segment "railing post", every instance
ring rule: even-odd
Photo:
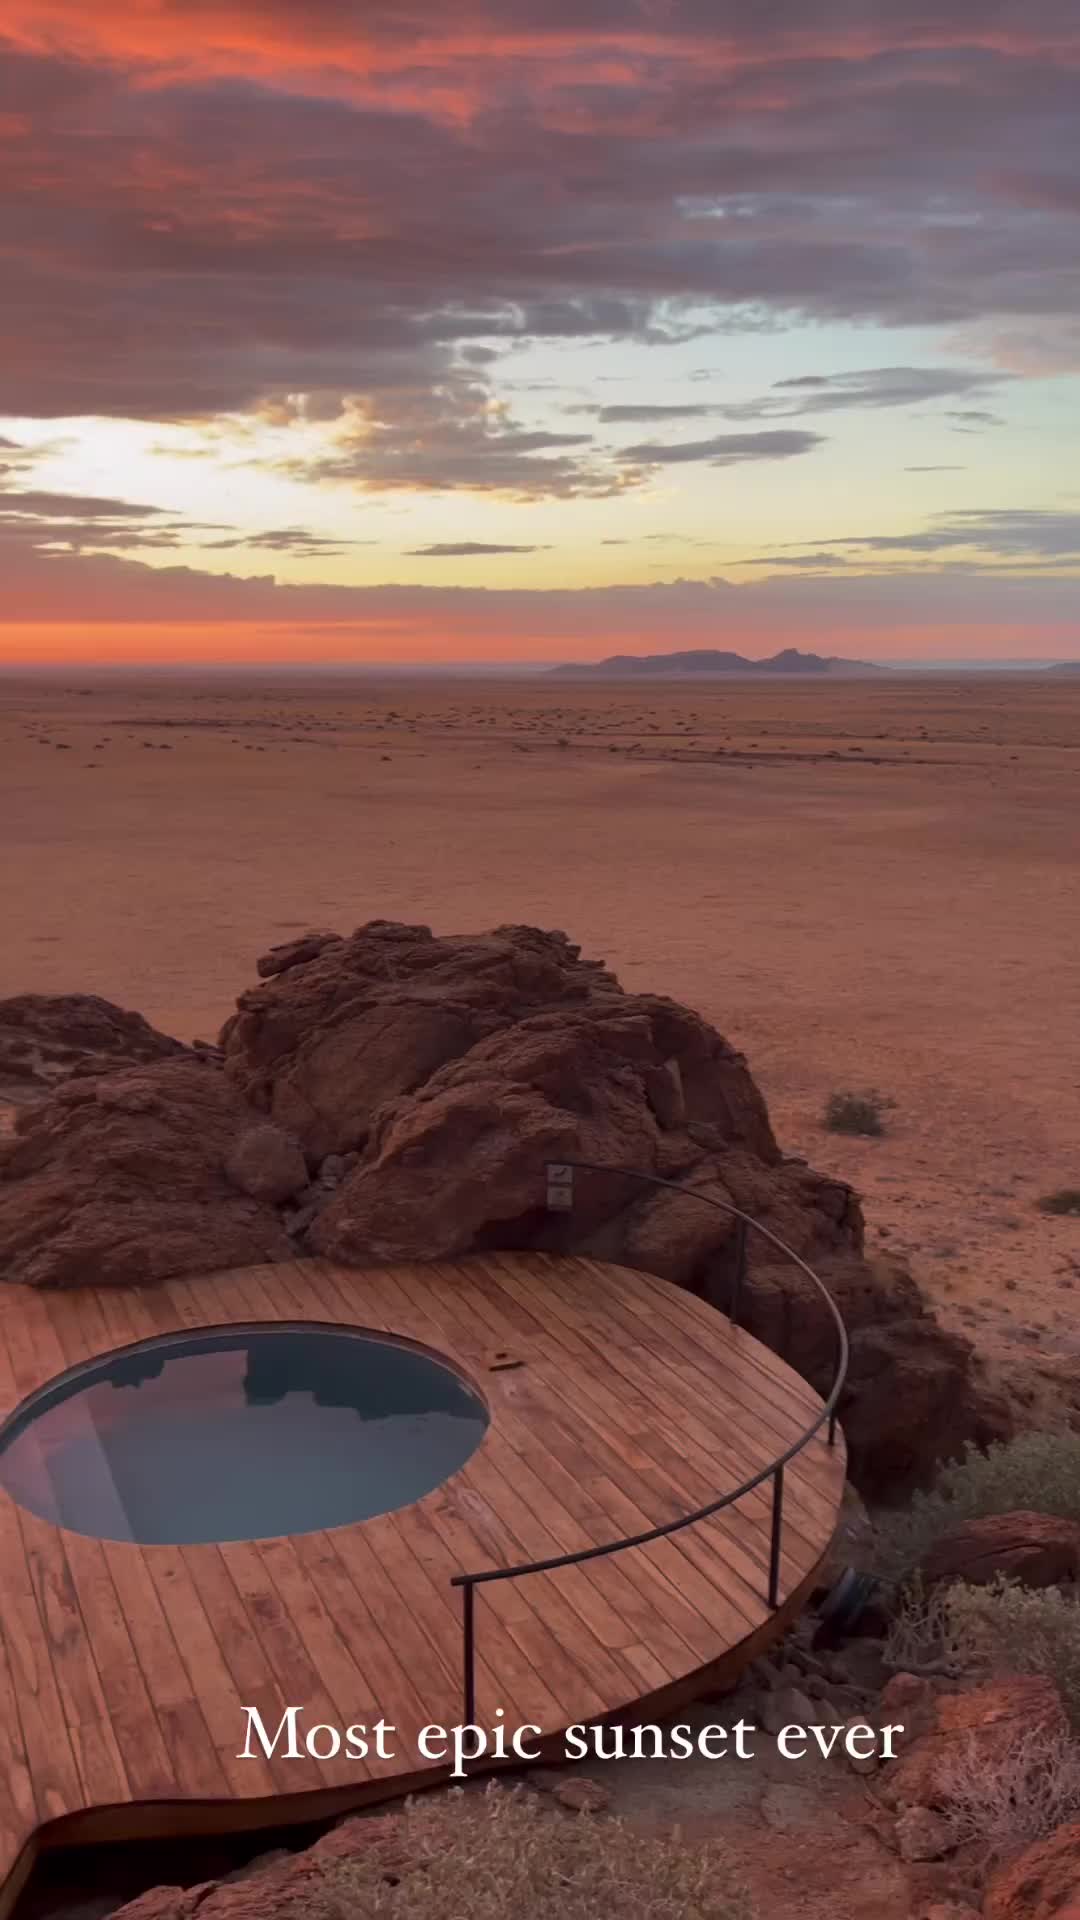
[[[738,1328],[740,1324],[742,1294],[747,1265],[747,1223],[741,1216],[736,1223],[735,1263],[729,1315],[732,1326]]]
[[[779,1603],[780,1559],[782,1528],[784,1470],[781,1465],[776,1468],[773,1478],[773,1498],[768,1593],[768,1606],[775,1611]]]
[[[475,1648],[474,1625],[474,1586],[472,1580],[466,1580],[462,1585],[463,1603],[463,1687],[464,1725],[475,1724]]]

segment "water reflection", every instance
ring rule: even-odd
[[[16,1500],[42,1517],[81,1533],[152,1543],[188,1543],[306,1532],[359,1520],[415,1501],[462,1466],[481,1439],[487,1419],[482,1402],[447,1366],[389,1340],[322,1328],[278,1326],[189,1336],[113,1357],[42,1397],[0,1440],[0,1482]]]

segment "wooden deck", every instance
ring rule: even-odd
[[[461,1597],[448,1584],[453,1573],[577,1550],[676,1518],[746,1478],[791,1444],[821,1406],[813,1391],[774,1355],[699,1300],[649,1276],[585,1259],[493,1254],[461,1262],[360,1271],[311,1260],[221,1273],[138,1291],[109,1289],[51,1293],[0,1286],[0,1418],[56,1373],[117,1347],[179,1329],[282,1319],[340,1323],[402,1335],[444,1354],[479,1386],[492,1416],[481,1446],[452,1479],[407,1509],[328,1532],[241,1544],[143,1547],[96,1540],[48,1525],[0,1491],[0,1913],[40,1842],[221,1828],[309,1818],[440,1775],[417,1755],[420,1728],[461,1722]],[[787,1470],[780,1612],[765,1605],[771,1499],[768,1486],[679,1536],[579,1566],[477,1589],[478,1721],[538,1724],[548,1735],[636,1704],[675,1702],[707,1666],[733,1678],[797,1607],[835,1532],[844,1478],[844,1448],[817,1437]],[[275,1729],[287,1704],[302,1708],[301,1727],[391,1721],[396,1760],[238,1759],[250,1705]],[[491,1371],[499,1353],[523,1364]]]

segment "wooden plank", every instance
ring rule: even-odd
[[[31,1772],[39,1821],[55,1818],[83,1804],[82,1783],[72,1743],[71,1733],[53,1668],[46,1629],[41,1617],[25,1555],[17,1510],[7,1495],[0,1492],[0,1580],[2,1584],[0,1631],[4,1641],[11,1684],[17,1701],[24,1748]]]
[[[72,1583],[85,1627],[85,1639],[95,1663],[101,1698],[116,1736],[133,1797],[167,1797],[177,1789],[175,1777],[158,1721],[100,1542],[68,1532],[64,1537],[65,1552]]]

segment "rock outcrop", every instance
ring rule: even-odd
[[[1046,1839],[1033,1845],[995,1872],[986,1888],[983,1906],[984,1920],[1080,1920],[1080,1821],[1074,1821],[1060,1827]]]
[[[635,1265],[725,1302],[736,1272],[737,1234],[728,1206],[745,1210],[814,1267],[835,1297],[851,1334],[850,1383],[842,1411],[858,1485],[876,1492],[901,1489],[970,1439],[984,1443],[1008,1430],[1004,1409],[977,1383],[970,1344],[939,1327],[902,1264],[864,1255],[862,1211],[851,1188],[783,1157],[744,1058],[698,1015],[658,995],[626,993],[601,963],[584,959],[564,934],[514,926],[481,935],[437,938],[426,928],[373,921],[347,938],[320,931],[273,950],[257,964],[263,983],[243,994],[221,1037],[227,1076],[247,1101],[298,1140],[311,1168],[348,1161],[348,1175],[314,1185],[314,1202],[297,1211],[306,1249],[352,1263],[448,1256],[492,1246],[582,1252]],[[833,1320],[807,1277],[765,1237],[750,1234],[744,1323],[823,1388],[831,1381],[837,1345]],[[577,1174],[572,1212],[546,1210],[544,1162],[565,1157],[632,1169],[692,1187],[722,1210],[614,1174]]]
[[[179,1041],[154,1029],[140,1014],[125,1010],[98,996],[81,994],[50,995],[26,994],[0,1000],[0,1099],[19,1105],[40,1097],[72,1077],[96,1074],[120,1066],[142,1064],[185,1055],[189,1052]]]
[[[184,1057],[69,1082],[49,1098],[19,1112],[14,1138],[0,1146],[0,1269],[6,1281],[45,1286],[145,1284],[176,1275],[292,1257],[294,1250],[274,1207],[239,1190],[225,1171],[230,1156],[256,1119],[215,1065]]]
[[[837,1329],[811,1278],[776,1245],[773,1235],[822,1276],[851,1334],[850,1378],[841,1409],[856,1482],[864,1492],[898,1492],[968,1441],[998,1438],[1008,1423],[977,1379],[971,1346],[938,1325],[902,1264],[864,1254],[862,1213],[852,1189],[782,1155],[745,1059],[700,1016],[658,995],[626,993],[602,963],[585,959],[564,934],[513,925],[480,935],[437,938],[427,928],[374,921],[347,937],[320,930],[274,949],[257,963],[262,983],[242,994],[215,1050],[191,1051],[108,1003],[72,996],[6,1002],[10,1031],[37,1035],[34,1074],[73,1076],[20,1112],[14,1138],[0,1149],[0,1272],[37,1285],[144,1283],[179,1274],[314,1252],[353,1263],[446,1257],[491,1247],[576,1252],[640,1267],[728,1305],[739,1266],[738,1208],[767,1230],[749,1234],[741,1319],[824,1391],[833,1380]],[[544,1163],[572,1158],[621,1171],[577,1173],[571,1210],[548,1210]],[[641,1183],[625,1169],[677,1183],[701,1198]]]
[[[1033,1512],[1019,1511],[970,1520],[936,1541],[918,1566],[924,1586],[960,1580],[972,1585],[988,1585],[1001,1576],[1035,1589],[1075,1582],[1080,1576],[1080,1525],[1069,1520]]]

